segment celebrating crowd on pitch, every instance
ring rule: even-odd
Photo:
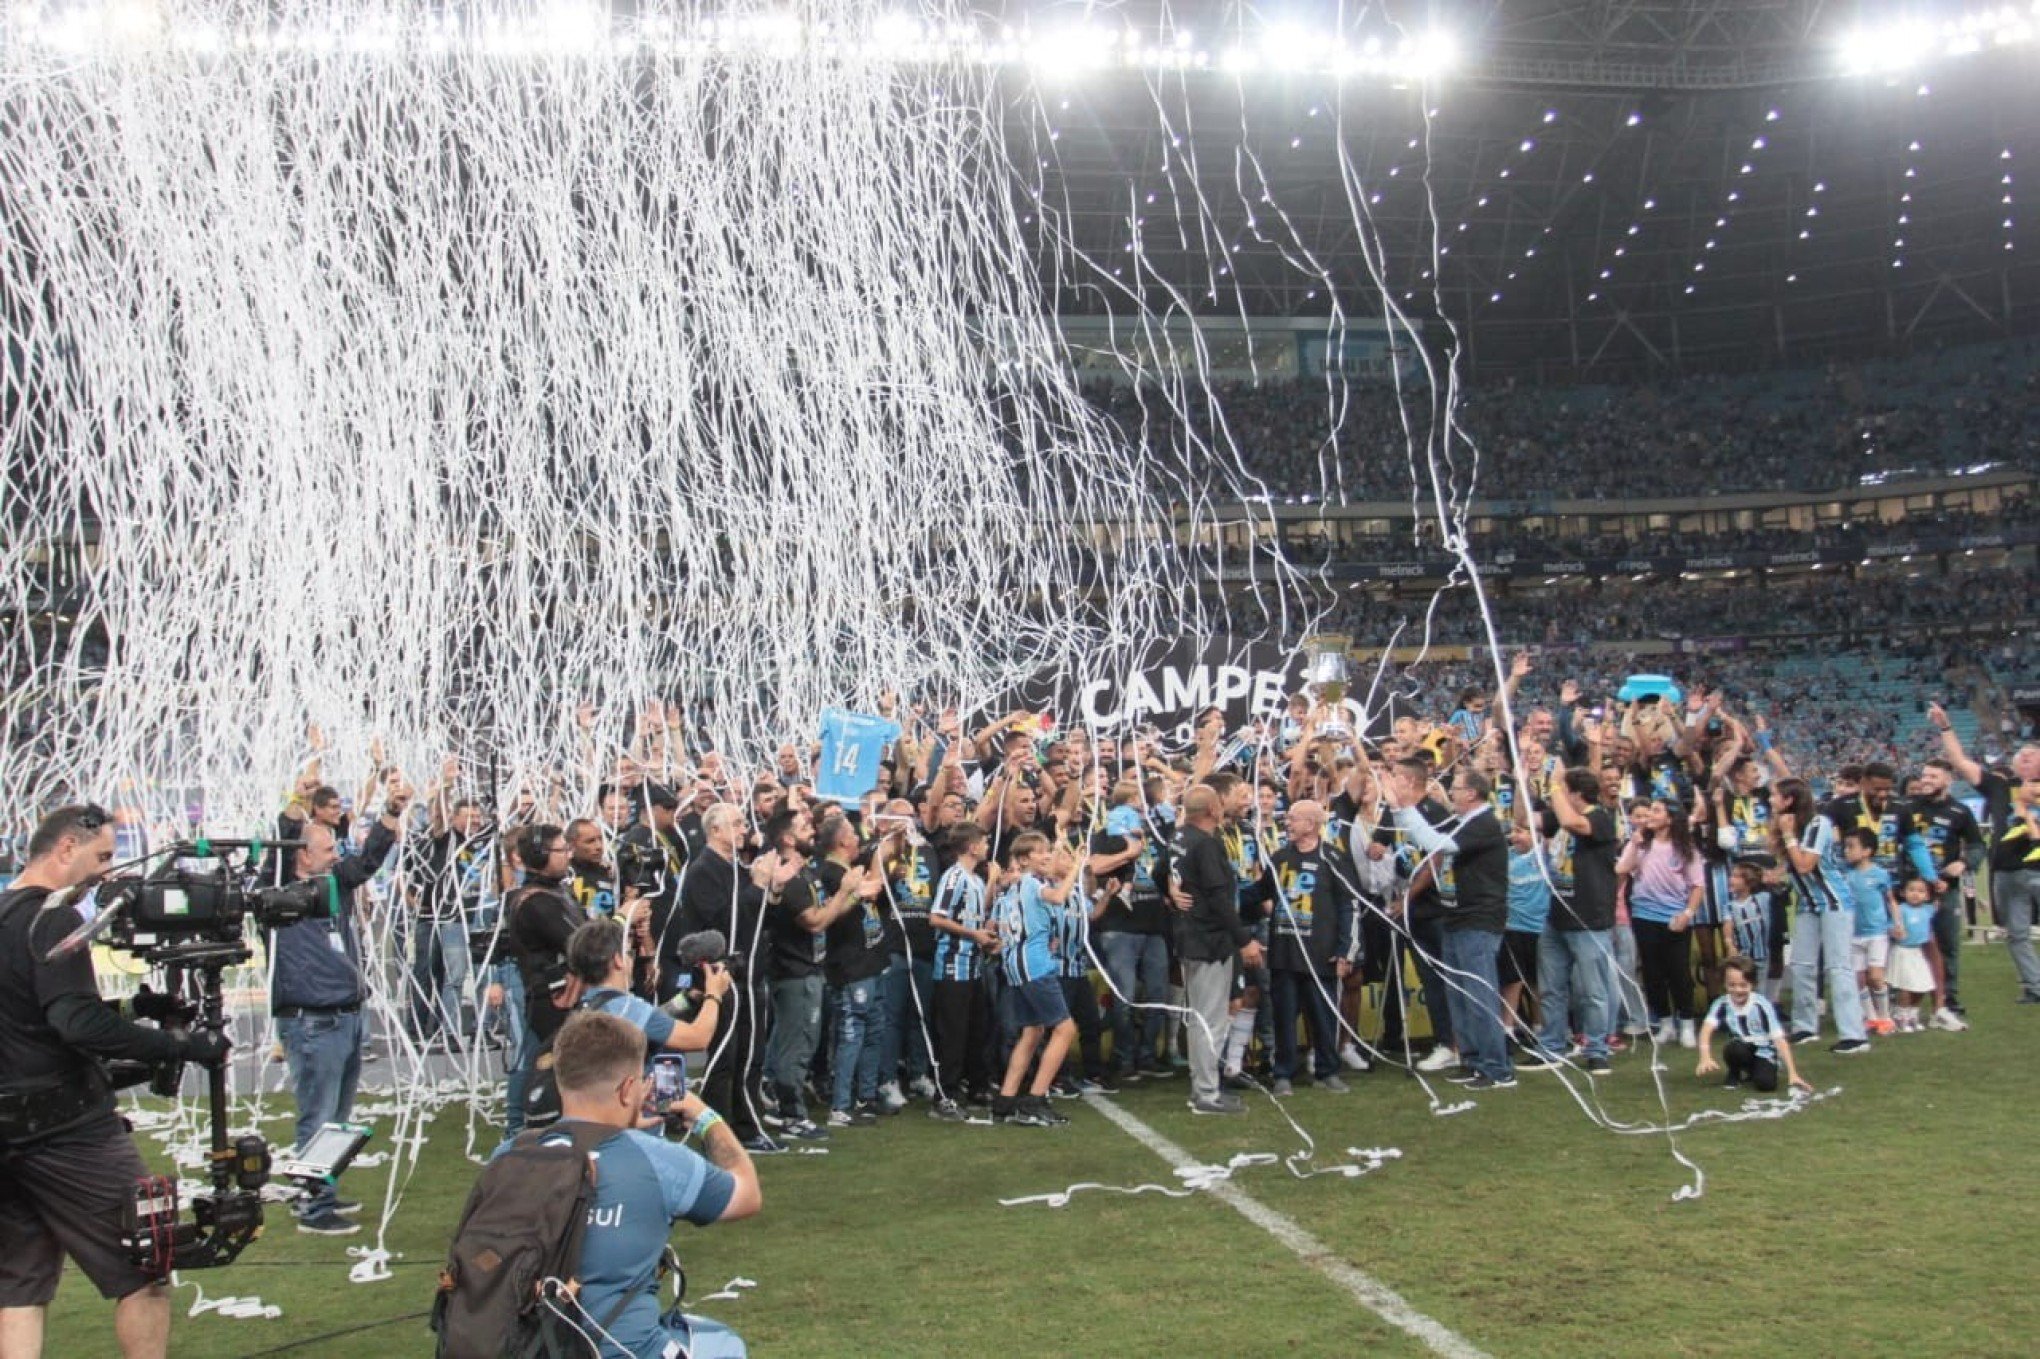
[[[1795,771],[1764,723],[1700,692],[1588,701],[1569,683],[1557,708],[1515,709],[1522,660],[1502,694],[1466,691],[1451,712],[1356,736],[1299,697],[1284,718],[1229,732],[1217,709],[1202,714],[1188,747],[1054,730],[1029,713],[966,732],[953,711],[910,713],[864,796],[844,805],[815,796],[812,748],[782,746],[773,769],[743,777],[712,751],[687,749],[678,707],[648,710],[584,817],[548,817],[549,790],[522,790],[495,815],[463,790],[475,772],[451,758],[415,807],[392,770],[385,817],[355,853],[409,925],[411,965],[402,1006],[420,1039],[505,1046],[508,1132],[522,1128],[545,1046],[571,1008],[598,1005],[638,1022],[653,1050],[703,1053],[701,1094],[753,1153],[869,1126],[918,1102],[937,1119],[1059,1125],[1054,1098],[1183,1075],[1196,1112],[1234,1114],[1249,1080],[1343,1092],[1347,1076],[1385,1061],[1501,1089],[1522,1069],[1568,1063],[1600,1075],[1639,1037],[1695,1047],[1703,1031],[1727,1030],[1742,1074],[1766,1090],[1792,1071],[1782,1041],[1806,1042],[1831,1018],[1840,1055],[1914,1027],[1961,1029],[1960,950],[1977,908],[1970,882],[1987,865],[2026,995],[2040,998],[2029,934],[2039,859],[2040,749],[2022,748],[2007,771],[1979,767],[1935,709],[1945,747],[1901,774],[1884,763]],[[359,1056],[352,1034],[321,1050],[298,1035],[328,1008],[357,1015],[366,994],[294,995],[286,943],[278,946],[278,1013],[300,1093],[349,1087]],[[319,823],[348,834],[341,796],[311,769],[292,798],[284,829]],[[1950,790],[1961,778],[1983,798],[1981,823]]]

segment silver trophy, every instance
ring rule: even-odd
[[[1303,645],[1306,654],[1305,687],[1315,703],[1327,709],[1326,718],[1318,728],[1321,735],[1339,737],[1351,736],[1351,729],[1344,706],[1350,679],[1350,638],[1336,635],[1321,635],[1306,639]]]

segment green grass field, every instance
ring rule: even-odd
[[[1433,1117],[1416,1082],[1398,1072],[1374,1072],[1343,1098],[1304,1088],[1288,1105],[1330,1159],[1349,1147],[1398,1146],[1404,1156],[1363,1179],[1295,1179],[1278,1166],[1245,1170],[1235,1183],[1444,1325],[1495,1356],[1743,1353],[2001,1355],[2031,1353],[2040,1309],[2022,1262],[2040,1203],[2022,1159],[2040,1089],[2040,1008],[2020,1007],[2003,949],[1974,948],[1964,958],[1972,1032],[1885,1039],[1860,1059],[1801,1049],[1809,1078],[1843,1093],[1787,1119],[1700,1127],[1678,1141],[1708,1175],[1704,1199],[1672,1201],[1687,1177],[1661,1136],[1618,1136],[1592,1126],[1547,1074],[1454,1117]],[[1066,1208],[999,1207],[998,1199],[1059,1190],[1074,1182],[1174,1182],[1164,1162],[1093,1109],[1069,1102],[1070,1128],[1046,1130],[940,1125],[915,1108],[874,1128],[838,1131],[826,1156],[780,1156],[763,1162],[766,1212],[752,1222],[677,1236],[696,1299],[742,1274],[760,1285],[737,1301],[701,1309],[739,1328],[758,1355],[934,1355],[1012,1347],[1015,1354],[1404,1354],[1422,1349],[1219,1200],[1079,1194]],[[449,1228],[472,1179],[457,1115],[444,1115],[388,1237],[400,1259],[389,1282],[349,1284],[345,1241],[302,1237],[283,1224],[231,1269],[195,1276],[210,1296],[254,1294],[284,1310],[280,1320],[184,1319],[193,1291],[179,1289],[175,1355],[429,1355],[423,1321],[376,1322],[426,1308]],[[1117,1103],[1204,1161],[1298,1145],[1287,1124],[1258,1096],[1240,1120],[1193,1119],[1181,1079],[1129,1087]],[[49,1355],[112,1353],[109,1311],[73,1271],[52,1310]],[[1641,1119],[1656,1113],[1643,1057],[1629,1055],[1599,1088],[1612,1115]],[[1690,1053],[1670,1054],[1674,1112],[1736,1108],[1739,1096],[1692,1078]],[[387,1170],[349,1177],[372,1227]]]

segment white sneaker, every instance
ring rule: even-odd
[[[926,1075],[915,1077],[908,1087],[909,1093],[916,1097],[926,1099],[933,1099],[937,1092],[937,1088],[932,1078]]]
[[[907,1099],[896,1082],[887,1082],[879,1087],[878,1093],[881,1100],[888,1110],[896,1113],[907,1105]]]
[[[1417,1062],[1415,1069],[1422,1072],[1431,1073],[1443,1071],[1458,1065],[1459,1059],[1458,1053],[1452,1048],[1440,1046],[1435,1048],[1425,1057]]]
[[[1969,1026],[1963,1018],[1947,1008],[1936,1008],[1931,1021],[1932,1027],[1951,1032],[1959,1032],[1967,1030]]]
[[[1372,1070],[1372,1062],[1356,1045],[1349,1043],[1341,1048],[1339,1054],[1341,1062],[1349,1069],[1360,1072]]]
[[[1653,1041],[1660,1046],[1668,1046],[1678,1042],[1678,1033],[1676,1021],[1668,1018],[1660,1022],[1653,1036]]]
[[[1678,1041],[1681,1048],[1692,1049],[1697,1048],[1697,1034],[1695,1022],[1691,1020],[1680,1020],[1678,1027]]]

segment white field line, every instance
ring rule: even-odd
[[[1292,1219],[1258,1202],[1228,1180],[1208,1186],[1206,1192],[1223,1202],[1285,1246],[1303,1262],[1348,1293],[1359,1304],[1448,1359],[1490,1359],[1478,1346],[1417,1309],[1379,1280],[1341,1258]],[[1108,1098],[1092,1096],[1085,1101],[1177,1170],[1200,1164],[1193,1156]]]

